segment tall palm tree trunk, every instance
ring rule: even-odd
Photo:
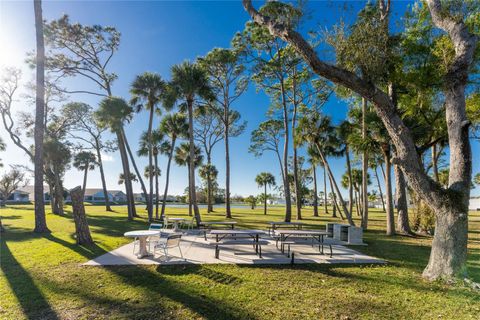
[[[296,200],[296,204],[297,220],[301,220],[302,218],[301,212],[302,204],[301,190],[299,178],[298,173],[298,166],[297,149],[295,143],[296,117],[297,119],[297,88],[296,81],[297,71],[296,66],[293,70],[292,88],[293,96],[293,102],[292,100],[293,105],[292,126],[292,138],[294,142],[293,149],[293,159],[294,173],[294,177]]]
[[[174,150],[176,141],[176,139],[172,139],[172,146],[170,151],[168,160],[167,164],[166,179],[164,192],[162,205],[161,212],[161,219],[164,219],[165,215],[165,210],[166,200],[168,192],[169,182],[170,172],[170,168],[172,160]]]
[[[294,182],[296,198],[296,206],[297,220],[302,220],[301,210],[302,204],[302,200],[300,186],[298,172],[298,165],[297,150],[295,146],[293,149],[293,156],[294,176]]]
[[[127,198],[127,202],[128,220],[133,220],[134,216],[135,216],[134,211],[135,207],[134,206],[134,202],[132,202],[130,196],[132,193],[132,186],[130,176],[130,172],[128,159],[128,155],[125,146],[125,144],[122,133],[119,129],[116,134],[117,135],[118,146],[121,158],[125,182],[124,180]]]
[[[285,199],[286,204],[285,211],[285,222],[291,222],[291,195],[289,183],[288,178],[288,159],[289,137],[288,112],[286,103],[285,90],[283,81],[281,81],[281,93],[283,109],[284,131],[285,131],[284,138],[283,161],[283,166],[284,176],[283,180]]]
[[[82,193],[84,197],[85,193],[85,192],[87,180],[88,170],[88,165],[89,165],[87,162],[86,167],[84,171],[84,175],[82,189]]]
[[[159,186],[158,175],[159,171],[158,166],[158,155],[154,155],[155,165],[155,208],[155,216],[158,221],[159,218]]]
[[[313,213],[314,217],[318,217],[319,216],[318,211],[318,196],[317,183],[316,170],[316,166],[314,165],[312,165],[312,169],[314,186],[314,190],[313,209]]]
[[[375,166],[375,167],[374,171],[380,196],[382,204],[383,212],[386,212],[385,203],[383,196],[383,192],[381,187],[377,168],[379,166]]]
[[[336,197],[338,197],[338,199],[350,225],[354,226],[355,225],[350,213],[349,213],[337,184],[329,165],[320,148],[318,144],[317,145],[317,151],[318,151],[322,161],[323,162],[328,174],[335,189],[334,192],[334,196],[336,193]],[[341,215],[341,210],[340,213]]]
[[[355,190],[355,203],[356,207],[357,215],[358,216],[362,217],[363,220],[363,216],[359,202],[360,201],[359,192],[358,190]]]
[[[328,201],[327,182],[326,169],[324,165],[323,167],[324,185],[324,206],[325,214],[328,214]]]
[[[224,130],[225,134],[224,138],[225,148],[226,173],[225,192],[225,202],[226,218],[232,218],[230,202],[230,166],[229,143],[229,109],[227,106],[224,110]]]
[[[197,226],[199,226],[201,219],[196,197],[195,178],[194,148],[193,125],[193,99],[189,98],[187,100],[189,123],[189,154],[190,152],[189,163],[190,161],[189,167],[190,197],[189,201],[191,206],[193,206],[193,209],[196,220]]]
[[[365,231],[368,226],[368,188],[367,184],[368,180],[368,155],[367,150],[363,150],[362,157],[362,213],[363,211],[362,227]],[[362,138],[365,140],[367,137],[366,127],[367,105],[367,100],[364,98],[362,98]]]
[[[124,138],[125,144],[128,154],[130,158],[136,174],[141,185],[141,187],[146,197],[147,205],[148,207],[151,203],[150,195],[147,192],[142,176],[136,164],[136,162],[133,154],[130,147],[127,139],[124,132],[122,131]],[[150,214],[154,212],[149,211],[149,215],[148,218],[150,222],[151,220],[152,222],[153,216],[154,215],[150,215]],[[132,199],[134,199],[133,196],[133,190],[132,193]],[[136,213],[135,211],[135,216],[137,216]]]
[[[267,213],[267,183],[265,183],[264,186],[264,215],[268,214]]]
[[[148,136],[148,144],[149,172],[149,195],[147,199],[147,209],[148,213],[149,221],[151,221],[153,217],[153,177],[154,171],[152,170],[153,164],[153,152],[152,133],[153,117],[154,111],[154,107],[150,105],[149,121],[147,134]],[[158,209],[157,211],[157,219],[158,217]]]
[[[34,231],[39,233],[50,232],[47,226],[45,214],[43,180],[44,182],[43,169],[43,154],[44,124],[43,122],[45,110],[45,88],[44,77],[45,55],[42,8],[41,0],[34,0],[35,25],[36,31],[36,105],[35,118],[34,141],[35,145],[34,164],[34,188],[35,226]]]
[[[386,235],[395,235],[395,227],[393,207],[392,185],[391,178],[391,166],[390,159],[391,161],[390,147],[384,147],[383,149],[385,164],[385,171],[386,177],[385,181],[386,187],[386,200],[387,210],[386,214],[387,226]]]
[[[55,170],[54,175],[54,192],[53,196],[55,197],[55,214],[63,215],[64,213],[63,207],[64,205],[63,185],[62,185],[60,176],[57,172],[57,170]]]
[[[347,144],[345,147],[347,171],[349,179],[349,211],[352,215],[353,209],[353,183],[351,167],[350,154],[349,149]]]
[[[212,197],[212,180],[210,172],[210,170],[208,170],[207,173],[207,213],[213,212]],[[207,155],[207,163],[210,168],[211,162],[211,156],[209,152]]]
[[[105,202],[106,211],[113,211],[110,206],[107,188],[106,185],[105,175],[104,171],[99,142],[97,138],[95,141],[96,145],[96,150],[100,173],[102,186]]]

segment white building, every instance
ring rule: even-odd
[[[104,202],[105,200],[103,189],[99,188],[86,188],[85,191],[84,197],[84,201],[89,202],[95,203],[98,202]],[[112,191],[108,191],[108,197],[110,202],[126,202],[127,198],[125,193],[119,190],[110,190]]]
[[[480,211],[480,197],[471,197],[469,201],[469,210],[474,211]]]
[[[8,203],[22,203],[29,202],[29,193],[26,192],[21,190],[15,190],[6,200],[5,202]]]

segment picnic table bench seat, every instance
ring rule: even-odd
[[[215,246],[215,258],[219,260],[219,255],[221,247],[229,247],[239,245],[252,245],[255,250],[256,245],[257,247],[258,245],[258,252],[260,259],[262,256],[262,251],[261,249],[262,245],[268,245],[269,241],[265,240],[261,240],[255,241],[254,240],[250,238],[250,240],[244,238],[241,240],[228,240],[220,242],[212,241],[211,241],[207,244],[214,246]]]

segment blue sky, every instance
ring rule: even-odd
[[[242,30],[248,18],[239,1],[88,1],[43,1],[44,18],[48,20],[58,18],[64,13],[69,14],[72,21],[87,24],[112,25],[122,33],[120,47],[109,68],[119,76],[113,87],[114,94],[129,99],[128,87],[136,75],[148,71],[157,72],[165,79],[169,78],[171,66],[187,59],[192,60],[205,54],[215,47],[228,47],[235,32]],[[260,192],[254,181],[255,175],[262,171],[271,171],[280,180],[278,164],[274,156],[268,154],[258,159],[247,152],[251,133],[265,117],[270,101],[262,92],[257,93],[253,83],[246,94],[233,106],[249,124],[244,135],[231,139],[232,194],[248,195]],[[32,50],[35,44],[32,1],[0,1],[0,66],[15,65],[24,69],[24,80],[31,79],[33,73],[22,64],[26,52]],[[344,3],[328,1],[310,1],[307,6],[311,18],[306,25],[309,30],[329,27],[341,18],[350,21],[364,2],[348,1],[349,11],[343,10]],[[147,127],[147,113],[136,114],[133,121],[125,128],[132,147],[136,145],[140,134]],[[121,167],[118,154],[112,153],[105,164],[108,188],[119,189],[117,180]],[[169,193],[181,194],[187,184],[187,168],[173,166]],[[337,122],[344,118],[348,105],[332,96],[324,110]],[[28,164],[27,157],[17,148],[9,143],[6,153],[0,155],[5,164]],[[224,146],[220,142],[214,150],[213,161],[219,171],[219,184],[224,185]],[[65,185],[71,187],[81,184],[83,174],[73,169],[66,174]],[[73,95],[69,100],[86,102],[96,107],[99,98],[86,95]],[[339,179],[344,170],[344,159],[331,159],[335,174]],[[88,187],[100,187],[99,172],[90,172]],[[477,141],[473,144],[474,158],[474,173],[480,171],[478,157],[479,145]],[[408,2],[396,1],[394,7],[397,17],[402,15]],[[66,83],[73,87],[93,87],[87,81],[76,79]],[[18,110],[32,109],[20,101],[15,105]],[[147,158],[137,160],[142,169],[147,163]],[[162,157],[160,165],[163,171],[167,161]],[[0,134],[8,142],[5,132],[0,127]],[[136,184],[134,189],[140,192],[140,185]],[[163,190],[164,181],[161,177],[160,184]]]

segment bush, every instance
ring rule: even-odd
[[[434,211],[429,207],[422,201],[416,204],[416,208],[414,211],[414,229],[418,232],[426,233],[432,235],[434,234],[435,228],[435,218]]]

